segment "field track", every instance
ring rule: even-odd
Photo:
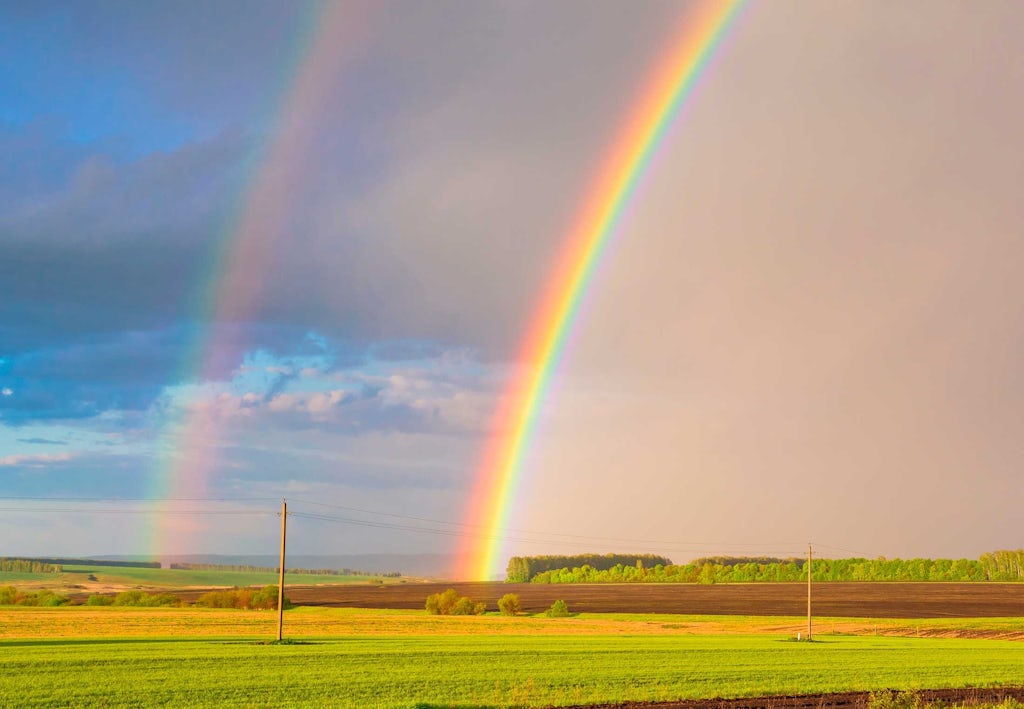
[[[709,615],[774,615],[799,616],[806,613],[806,585],[801,583],[773,583],[705,585],[675,584],[582,584],[411,583],[379,586],[364,585],[294,586],[286,588],[288,597],[298,605],[395,609],[422,609],[427,595],[452,588],[474,600],[487,602],[488,610],[497,610],[496,602],[504,593],[518,593],[525,612],[539,612],[549,607],[557,599],[565,600],[573,612],[667,613]],[[812,586],[814,614],[820,616],[876,618],[1024,617],[1024,584],[972,583],[862,583],[824,582]],[[172,591],[186,600],[193,600],[200,592]]]
[[[870,692],[845,692],[841,693],[753,697],[737,699],[721,699],[691,700],[675,702],[640,702],[612,704],[582,705],[563,709],[821,709],[825,708],[862,709],[869,706]],[[1007,699],[1024,700],[1024,687],[1011,688],[985,688],[919,690],[913,693],[927,704],[941,703],[948,706],[953,704],[1000,703]]]

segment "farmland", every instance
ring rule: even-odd
[[[816,583],[815,643],[792,641],[805,628],[803,584],[657,585],[428,584],[411,582],[380,585],[291,586],[287,594],[302,605],[285,613],[286,645],[267,644],[277,631],[275,612],[189,607],[0,607],[0,652],[9,671],[0,676],[0,695],[15,705],[63,706],[536,707],[906,689],[1018,687],[1024,677],[1024,607],[1020,584],[866,584]],[[449,587],[491,606],[505,592],[521,593],[525,616],[434,616],[422,610],[426,595]],[[568,600],[573,618],[546,618],[540,613],[556,597]],[[167,586],[189,600],[200,590]],[[784,706],[783,700],[761,699],[762,705]]]
[[[825,633],[814,643],[791,643],[789,630],[799,619],[604,616],[587,615],[566,619],[483,617],[441,618],[420,612],[313,608],[287,612],[285,625],[299,642],[287,645],[263,645],[273,628],[273,613],[190,609],[73,608],[0,610],[5,671],[0,677],[0,695],[16,705],[65,706],[333,706],[344,707],[475,706],[564,706],[590,703],[867,690],[886,688],[934,688],[1015,684],[1024,673],[1021,644],[1004,641],[862,636]]]
[[[564,599],[576,611],[631,613],[674,613],[716,615],[796,616],[806,613],[806,585],[797,583],[697,585],[689,584],[569,584],[563,585],[484,583],[456,584],[401,584],[375,588],[365,585],[325,587],[290,587],[288,593],[291,600],[303,605],[405,609],[422,609],[425,596],[452,587],[472,599],[487,602],[489,610],[496,610],[496,602],[505,592],[520,594],[524,611],[537,612],[549,607],[555,599]],[[874,582],[860,583],[829,582],[815,584],[813,588],[815,614],[819,615],[872,618],[996,617],[1024,615],[1024,584],[998,583],[900,583]]]

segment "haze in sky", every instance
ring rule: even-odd
[[[495,410],[517,366],[516,355],[559,247],[638,92],[665,51],[687,2],[398,2],[328,5],[224,0],[216,3],[0,2],[0,338],[0,497],[119,498],[165,497],[201,450],[201,494],[231,500],[217,509],[273,512],[280,497],[455,523],[463,521]],[[984,551],[1020,546],[1024,405],[1024,151],[1024,7],[1017,1],[753,2],[744,8],[652,162],[592,282],[545,404],[513,507],[511,528],[587,537],[573,544],[512,544],[515,552],[660,551],[679,561],[707,554],[798,554],[811,539],[831,555],[976,557]],[[152,553],[152,515],[94,513],[122,502],[4,500],[0,555]],[[447,551],[459,537],[297,518],[289,540],[302,553]],[[275,518],[221,514],[181,518],[161,550],[208,552],[264,553],[276,544]],[[438,525],[335,509],[334,516],[411,526]]]

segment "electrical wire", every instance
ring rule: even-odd
[[[568,546],[576,548],[591,548],[597,544],[606,543],[644,545],[650,553],[708,553],[703,547],[713,548],[720,556],[725,549],[742,554],[774,555],[786,558],[803,556],[804,550],[779,552],[797,546],[796,541],[745,543],[701,541],[675,541],[583,535],[508,528],[491,529],[487,526],[372,510],[302,499],[292,498],[291,504],[307,505],[440,526],[433,527],[378,520],[359,519],[290,509],[289,516],[301,519],[380,529],[509,543],[550,546]],[[278,511],[245,509],[168,509],[108,507],[8,507],[0,507],[0,512],[16,513],[37,512],[59,512],[67,514],[154,514],[178,516],[249,516],[253,517],[280,516]],[[119,503],[124,502],[161,504],[169,502],[200,502],[229,503],[278,501],[277,497],[224,497],[210,498],[188,497],[175,498],[40,496],[0,496],[0,501],[103,503]],[[855,551],[823,544],[813,546],[864,556]]]
[[[257,510],[188,510],[162,509],[158,511],[151,509],[99,508],[79,508],[57,507],[52,508],[38,507],[0,507],[0,512],[20,513],[25,512],[60,512],[70,514],[153,514],[157,512],[161,515],[221,515],[244,516],[279,516],[279,513]]]
[[[499,528],[495,531],[546,537],[557,537],[594,542],[602,542],[631,543],[649,545],[679,545],[676,541],[582,535],[511,528]],[[492,530],[489,526],[447,521],[413,516],[382,512],[319,502],[290,498],[290,503],[297,503],[361,513],[422,522],[473,529]],[[719,542],[693,541],[684,543],[687,546],[698,547],[702,546],[719,548],[726,546],[733,548],[777,548],[781,546],[796,546],[799,542],[745,543],[735,543],[725,544]],[[478,534],[464,535],[480,538]]]
[[[409,531],[447,537],[468,538],[489,541],[550,546],[555,545],[583,548],[592,548],[594,544],[578,541],[567,541],[550,539],[523,537],[512,537],[489,534],[482,535],[458,530],[429,528],[386,522],[380,522],[304,512],[289,512],[289,515],[297,518],[376,528]],[[650,552],[659,552],[663,553],[680,552],[691,553],[696,550],[686,548],[687,543],[683,542],[669,546],[648,548]],[[782,552],[788,556],[799,556],[799,552]]]

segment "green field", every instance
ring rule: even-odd
[[[422,611],[300,607],[285,613],[285,634],[294,644],[266,644],[276,631],[276,612],[200,608],[43,607],[0,607],[0,706],[387,707],[520,707],[844,691],[1024,685],[1024,643],[973,637],[1021,637],[1022,618],[903,620],[820,618],[815,643],[793,641],[804,619],[779,617],[583,614],[569,618],[430,615]],[[966,633],[970,638],[916,637],[921,632]]]
[[[304,638],[304,644],[266,645],[252,638],[155,640],[143,638],[0,641],[5,671],[0,674],[0,697],[13,706],[93,706],[500,707],[859,690],[931,688],[1019,684],[1024,676],[1024,648],[1018,643],[988,640],[943,640],[881,637],[825,636],[813,643],[800,643],[776,636],[709,635],[641,636],[575,635],[569,623],[561,635],[524,636],[458,635],[379,637],[365,636]]]
[[[177,587],[202,586],[244,586],[277,584],[277,573],[233,571],[162,569],[135,567],[123,567],[76,565],[64,565],[62,573],[38,573],[0,572],[0,584],[36,582],[47,587],[60,587],[83,586],[87,591],[91,584],[103,585],[136,586],[170,589]],[[287,574],[285,583],[308,585],[316,584],[371,583],[376,577],[360,575],[356,576],[304,574]],[[386,583],[401,583],[401,579],[387,578]],[[88,580],[89,574],[96,578],[95,583]]]

